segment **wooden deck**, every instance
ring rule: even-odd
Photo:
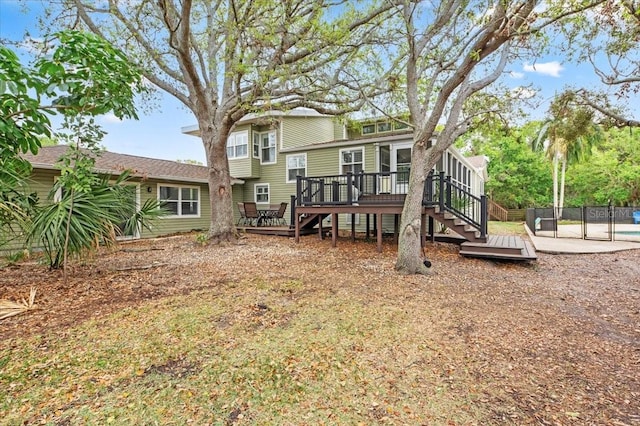
[[[526,261],[532,261],[538,259],[535,250],[531,244],[520,237],[511,235],[506,236],[500,235],[489,235],[486,243],[472,242],[465,242],[461,244],[460,253],[462,256],[509,260]]]
[[[332,246],[336,247],[338,236],[338,214],[364,214],[372,216],[371,224],[374,228],[372,236],[377,239],[377,251],[382,252],[382,215],[395,215],[394,239],[397,243],[399,229],[399,220],[402,210],[405,196],[387,195],[360,199],[358,204],[346,205],[297,206],[295,211],[296,219],[299,224],[314,216],[321,218],[328,216],[332,216],[331,227],[324,227],[321,231],[317,226],[317,221],[309,227],[301,226],[294,227],[284,226],[261,226],[257,227],[245,226],[237,227],[247,233],[285,236],[295,238],[297,243],[300,236],[316,234],[322,239],[331,230]],[[460,244],[460,255],[471,257],[520,261],[533,261],[538,259],[532,244],[518,236],[508,235],[490,235],[486,237],[486,241],[477,237],[478,232],[470,232],[466,230],[466,226],[457,224],[459,219],[450,219],[447,213],[440,213],[437,207],[423,207],[422,240],[424,245],[430,238],[426,224],[428,215],[440,222],[445,223],[452,232],[439,239],[438,234],[434,234],[434,240]],[[355,241],[355,224],[351,224],[351,239]],[[367,227],[370,221],[367,217]]]

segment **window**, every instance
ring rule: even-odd
[[[362,126],[362,134],[364,135],[368,134],[372,134],[376,132],[376,128],[375,124],[368,124]]]
[[[396,121],[395,123],[394,121],[394,130],[399,130],[406,129],[409,127],[408,124],[404,123],[405,122],[400,122]]]
[[[248,131],[243,132],[239,132],[231,133],[227,141],[227,155],[229,159],[248,158]]]
[[[362,172],[364,169],[363,148],[358,148],[354,149],[348,149],[340,151],[340,173],[345,174],[349,172],[356,173]]]
[[[199,207],[200,203],[199,196],[199,188],[193,187],[167,186],[159,186],[158,194],[159,200],[164,208],[170,212],[173,216],[199,216]]]
[[[380,132],[387,132],[391,130],[391,123],[389,122],[381,122],[377,124],[377,131]]]
[[[253,133],[253,158],[260,158],[260,133]]]
[[[270,201],[269,192],[269,184],[257,184],[254,186],[255,196],[255,202],[258,203],[267,203],[267,205]]]
[[[275,131],[274,131],[257,134],[260,152],[260,156],[261,164],[271,164],[276,162],[276,135]],[[254,137],[254,144],[255,142],[255,135]]]
[[[287,169],[287,182],[295,182],[297,174],[303,177],[307,176],[306,175],[306,154],[299,154],[295,155],[289,155],[286,157]]]

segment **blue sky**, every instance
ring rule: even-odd
[[[206,160],[204,148],[199,138],[182,134],[181,127],[193,125],[196,121],[191,112],[182,107],[179,101],[168,95],[163,94],[159,107],[146,114],[140,107],[138,110],[139,120],[128,120],[120,121],[112,116],[106,116],[100,117],[99,122],[107,133],[102,143],[109,151],[134,155],[172,160],[196,160],[206,165]],[[35,20],[22,12],[20,4],[14,0],[0,0],[0,38],[18,41],[22,39],[26,29],[33,35],[37,34]],[[31,1],[27,3],[35,9],[39,7],[40,1]]]
[[[181,134],[181,127],[193,125],[196,121],[191,112],[187,111],[175,98],[163,93],[159,106],[150,112],[139,109],[139,120],[129,120],[121,121],[109,116],[101,117],[99,121],[107,133],[102,143],[109,151],[172,160],[196,160],[206,165],[205,153],[200,138]],[[592,87],[600,84],[589,64],[577,65],[568,63],[558,56],[551,56],[529,61],[511,64],[508,68],[511,75],[504,80],[508,86],[513,87],[532,85],[534,89],[539,90],[542,102],[538,108],[530,111],[532,118],[542,118],[546,113],[549,101],[556,93],[560,93],[565,85],[569,84],[580,87]],[[16,0],[0,0],[0,38],[21,41],[26,29],[33,35],[37,34],[34,17],[23,14],[21,6]],[[36,12],[39,8],[40,1],[33,0],[27,2]],[[632,102],[637,105],[637,99]]]

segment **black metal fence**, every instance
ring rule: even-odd
[[[587,240],[614,241],[640,241],[640,207],[617,207],[610,205],[606,206],[586,206],[574,208],[527,208],[526,221],[529,228],[536,236],[544,236],[558,238],[579,238]]]

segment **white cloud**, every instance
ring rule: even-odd
[[[524,73],[513,71],[512,70],[509,74],[510,77],[514,79],[520,79],[524,78]]]
[[[102,119],[103,122],[111,124],[116,123],[120,123],[124,120],[122,120],[114,115],[113,113],[109,113],[105,115],[104,115]]]
[[[560,72],[564,70],[564,67],[557,61],[553,61],[545,63],[537,63],[532,65],[527,63],[524,64],[523,69],[526,72],[531,72],[554,77],[560,77]]]

